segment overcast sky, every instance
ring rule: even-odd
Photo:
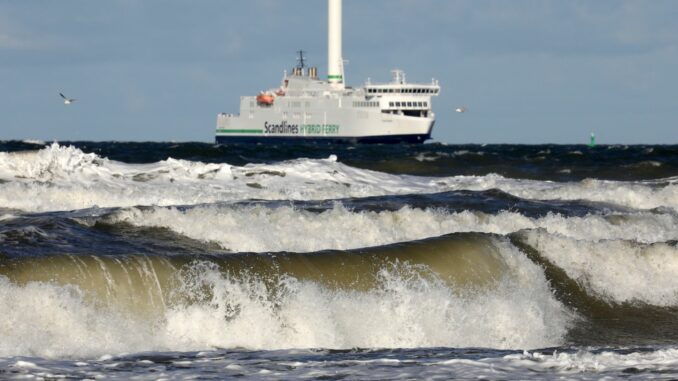
[[[390,69],[404,69],[410,82],[430,82],[432,77],[439,78],[443,93],[432,102],[438,117],[433,136],[438,141],[453,143],[587,143],[590,132],[595,132],[600,143],[678,143],[678,1],[416,0],[344,0],[344,57],[349,61],[345,75],[349,85],[360,85],[369,77],[373,82],[390,80]],[[322,0],[108,0],[0,0],[0,139],[87,140],[213,141],[217,112],[238,112],[240,95],[252,95],[279,84],[284,70],[295,65],[295,50],[306,49],[310,63],[326,76],[326,1]],[[64,106],[58,93],[79,99],[74,105]],[[468,106],[469,112],[460,115],[452,110],[457,106]]]

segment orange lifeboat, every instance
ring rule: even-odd
[[[272,105],[274,102],[274,96],[270,94],[262,93],[260,93],[256,98],[257,103],[263,105]]]

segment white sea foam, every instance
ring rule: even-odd
[[[561,268],[573,279],[602,298],[616,303],[631,302],[640,302],[660,306],[678,306],[678,247],[674,244],[663,243],[645,244],[621,240],[595,242],[575,239],[537,230],[525,232],[527,243],[536,249],[545,257]]]
[[[530,379],[553,380],[571,379],[584,380],[618,379],[625,378],[642,380],[663,379],[671,379],[675,378],[678,361],[678,348],[668,348],[658,350],[627,353],[618,353],[610,351],[594,352],[584,350],[574,353],[555,352],[546,354],[538,352],[525,352],[521,354],[513,354],[502,357],[473,360],[467,359],[452,359],[430,364],[430,371],[426,371],[425,375],[446,374],[459,379]],[[633,373],[633,377],[628,376]]]
[[[501,212],[495,215],[467,211],[452,213],[434,209],[420,209],[405,207],[397,211],[359,212],[352,211],[337,203],[333,208],[320,213],[316,213],[285,206],[271,208],[266,206],[203,205],[185,209],[172,207],[136,208],[121,209],[104,218],[110,222],[126,222],[137,226],[164,227],[193,239],[217,243],[226,249],[234,251],[283,251],[306,252],[328,249],[347,249],[381,245],[419,239],[457,232],[477,232],[506,234],[525,229],[543,228],[552,233],[558,233],[569,237],[594,241],[614,239],[634,240],[640,242],[658,242],[678,239],[678,218],[672,214],[637,213],[622,215],[591,215],[580,217],[567,217],[551,213],[541,218],[530,218],[515,212]]]
[[[16,216],[12,214],[1,214],[0,217],[0,221],[5,221],[9,220],[17,218],[16,217]]]
[[[665,179],[659,182],[625,182],[594,180],[566,183],[544,181],[508,179],[498,175],[474,176],[461,176],[442,178],[393,175],[350,167],[331,158],[322,160],[300,159],[273,164],[250,164],[240,167],[223,164],[211,164],[171,159],[151,164],[126,164],[84,153],[76,148],[53,145],[39,151],[16,153],[0,153],[0,179],[8,182],[0,183],[0,206],[30,211],[82,209],[95,206],[106,207],[144,205],[178,205],[251,199],[289,199],[300,200],[376,196],[380,195],[430,193],[452,190],[486,190],[496,188],[522,198],[548,200],[587,200],[605,202],[640,209],[649,209],[663,206],[678,209],[678,178]]]
[[[92,358],[111,353],[176,350],[181,351],[240,347],[257,349],[314,348],[470,346],[502,348],[532,348],[561,344],[573,316],[553,297],[541,269],[504,240],[495,241],[508,270],[494,288],[483,290],[453,289],[434,278],[417,276],[418,272],[407,272],[407,265],[384,268],[379,274],[379,286],[368,291],[356,291],[328,288],[316,283],[287,278],[279,283],[277,292],[272,293],[264,281],[240,274],[237,278],[222,273],[209,263],[196,263],[182,270],[176,295],[190,295],[190,303],[180,297],[159,312],[156,319],[140,318],[114,305],[102,305],[74,287],[34,282],[19,286],[0,276],[0,310],[4,311],[0,325],[0,356],[80,357]]]
[[[8,182],[0,184],[0,206],[32,211],[79,209],[96,206],[102,207],[144,205],[169,205],[252,199],[322,199],[439,191],[440,187],[432,187],[427,180],[390,175],[372,171],[356,169],[337,162],[335,155],[323,160],[300,159],[276,164],[252,164],[236,167],[225,164],[211,164],[171,159],[151,164],[125,164],[98,157],[94,154],[85,154],[74,147],[62,147],[55,144],[38,152],[0,153],[0,178]]]
[[[435,355],[406,351],[375,358],[376,354],[351,353],[345,356],[337,356],[316,351],[292,349],[261,353],[247,353],[248,359],[243,362],[241,354],[232,355],[217,351],[201,352],[196,361],[173,361],[170,368],[144,360],[132,362],[134,357],[108,358],[92,362],[77,362],[73,368],[68,362],[48,359],[33,359],[35,367],[16,366],[19,361],[34,364],[27,361],[11,359],[0,359],[0,367],[11,370],[14,377],[44,379],[81,378],[123,380],[133,379],[138,380],[186,379],[196,378],[196,374],[219,374],[221,378],[237,378],[261,380],[342,378],[357,379],[385,379],[536,380],[609,380],[620,379],[643,380],[673,380],[678,374],[678,349],[674,348],[604,351],[589,349],[576,352],[550,351],[546,353],[536,351],[493,357],[483,357],[483,350],[472,350],[470,356],[459,355],[445,350],[436,351]],[[109,370],[110,365],[119,364],[120,359],[128,361],[124,369]]]

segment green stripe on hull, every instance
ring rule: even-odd
[[[264,130],[258,129],[218,129],[217,128],[216,133],[245,133],[258,134],[262,134]]]
[[[339,80],[343,79],[343,76],[342,75],[328,75],[328,79],[341,79]]]

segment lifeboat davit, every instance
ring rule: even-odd
[[[260,93],[256,98],[257,103],[265,105],[272,105],[274,102],[274,96],[270,94],[262,93]]]
[[[285,94],[285,90],[281,88],[279,89],[274,93],[278,96],[284,96]]]

